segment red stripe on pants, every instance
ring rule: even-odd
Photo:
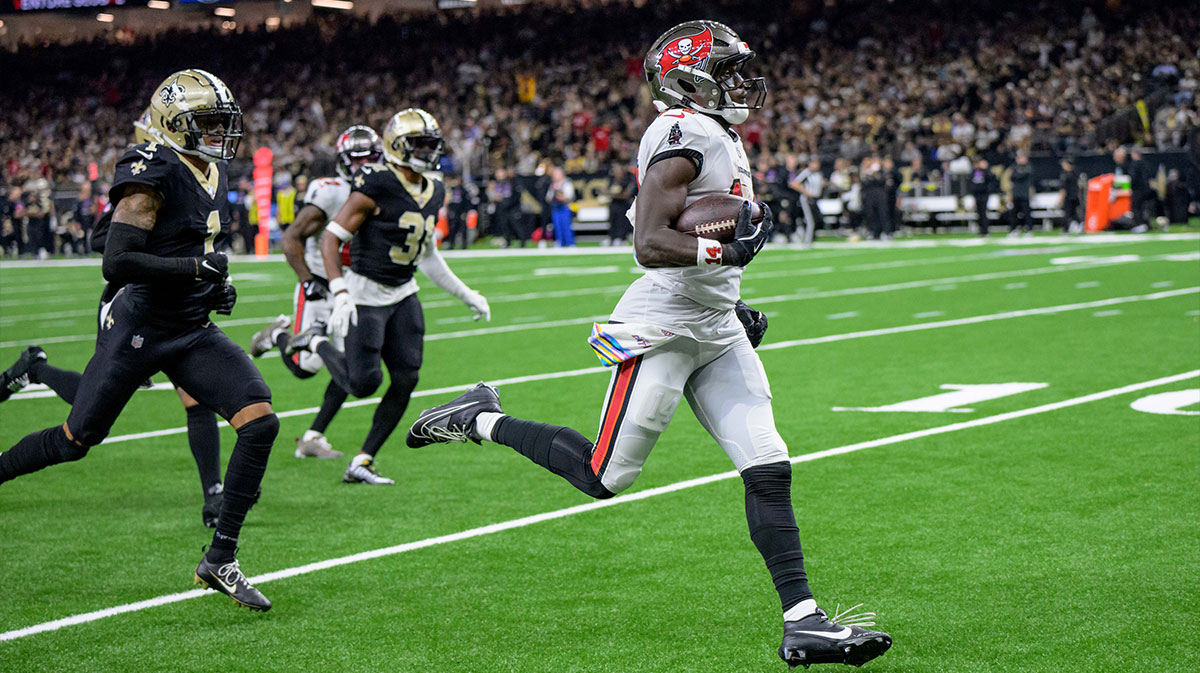
[[[595,447],[590,465],[594,473],[598,474],[611,447],[618,429],[617,425],[631,392],[630,384],[638,358],[632,358],[623,362],[619,366],[618,374],[605,412],[600,434]]]
[[[296,312],[293,324],[293,334],[297,334],[301,331],[301,327],[306,301],[303,285],[297,287]],[[293,363],[298,365],[300,356],[299,352],[293,354],[292,359]]]

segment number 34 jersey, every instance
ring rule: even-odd
[[[225,209],[227,202],[227,162],[206,163],[204,172],[196,168],[173,149],[156,143],[143,143],[130,148],[117,163],[109,199],[115,206],[131,183],[152,187],[163,199],[143,251],[161,257],[198,257],[213,251],[216,244],[229,235],[230,226]],[[205,322],[209,313],[203,297],[216,287],[210,282],[187,278],[158,280],[152,284],[134,283],[127,285],[125,293],[133,310],[152,321],[171,324]]]
[[[371,305],[386,305],[410,294],[415,288],[401,292],[390,292],[391,287],[398,289],[412,282],[417,263],[435,243],[434,234],[438,211],[445,201],[445,188],[443,182],[426,176],[420,184],[409,183],[398,169],[383,163],[363,165],[352,178],[352,189],[372,199],[377,207],[376,212],[369,216],[357,231],[350,247],[351,271],[372,282],[359,290],[353,277],[347,278],[357,303]],[[374,283],[385,287],[372,288]]]

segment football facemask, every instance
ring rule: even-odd
[[[382,156],[382,143],[378,135],[372,128],[362,125],[356,125],[346,129],[339,137],[336,144],[337,156],[337,171],[340,176],[348,179],[356,167],[356,162],[371,163],[378,162]]]

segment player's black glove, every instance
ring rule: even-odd
[[[324,278],[313,275],[310,279],[303,282],[302,287],[306,301],[317,301],[326,299],[329,294],[329,286],[328,281]]]
[[[735,313],[744,327],[747,337],[754,348],[758,347],[764,338],[768,325],[767,317],[763,313],[752,308],[739,299],[735,306]]]
[[[208,308],[220,315],[230,315],[235,305],[237,298],[236,288],[230,283],[223,283],[215,286],[206,297]]]
[[[763,202],[758,204],[762,211],[762,220],[755,225],[751,220],[752,207],[748,202],[743,205],[738,217],[735,233],[735,239],[732,243],[724,244],[722,252],[722,262],[728,265],[743,267],[749,264],[763,247],[773,231],[774,225],[770,209]]]
[[[197,266],[196,273],[198,279],[208,281],[218,284],[222,284],[228,276],[228,258],[224,252],[210,252],[196,259]]]

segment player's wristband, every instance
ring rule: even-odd
[[[697,238],[697,266],[705,267],[710,266],[719,266],[722,262],[722,244],[715,240],[703,238]]]
[[[338,277],[329,281],[329,290],[334,295],[348,291],[347,284],[343,277]]]
[[[334,235],[343,242],[348,242],[353,238],[353,234],[347,230],[335,221],[331,221],[326,226],[325,230]]]

